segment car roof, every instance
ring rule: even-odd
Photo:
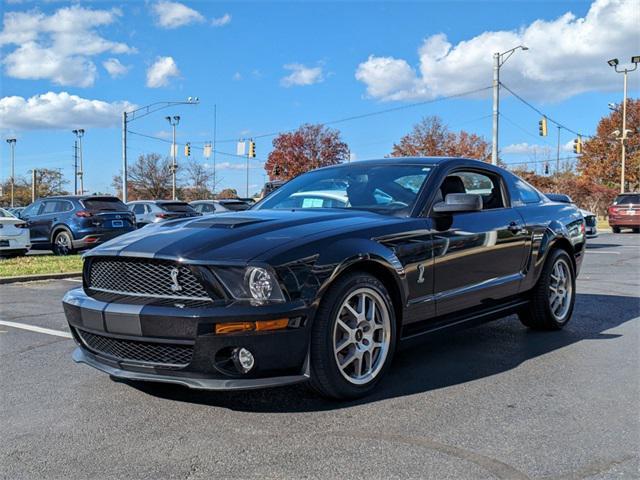
[[[99,199],[105,199],[107,198],[112,199],[117,197],[113,195],[51,195],[53,196],[44,197],[37,199],[40,200],[58,199],[67,200],[78,200]]]
[[[182,204],[188,204],[188,202],[179,200],[137,200],[128,202],[126,203],[128,204],[145,203],[166,204],[173,204],[177,203]]]
[[[353,162],[343,163],[322,168],[343,168],[352,165],[372,166],[381,165],[420,165],[431,166],[458,165],[471,166],[475,165],[485,167],[496,167],[489,163],[479,160],[462,157],[441,157],[434,156],[430,157],[391,157],[379,159],[360,160]]]

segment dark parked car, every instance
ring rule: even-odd
[[[150,224],[163,222],[169,220],[173,220],[181,218],[188,218],[201,215],[192,208],[187,202],[168,200],[144,200],[130,202],[126,205],[134,215],[139,228]]]
[[[93,247],[122,234],[135,229],[135,221],[133,216],[118,198],[109,196],[53,196],[37,200],[20,212],[20,218],[25,220],[30,231],[32,245],[32,249],[52,249],[56,253],[62,255],[73,253],[74,251]]]
[[[575,283],[585,248],[584,220],[577,207],[552,201],[510,172],[479,161],[450,158],[399,158],[347,164],[316,170],[293,179],[250,210],[184,220],[170,221],[129,234],[86,254],[83,287],[69,292],[62,301],[70,328],[79,346],[72,357],[111,375],[132,380],[168,382],[200,389],[247,389],[308,381],[322,394],[342,399],[369,394],[386,371],[398,345],[424,336],[517,313],[523,324],[533,329],[558,330],[571,319],[576,290]],[[328,209],[315,201],[296,209],[289,206],[292,198],[304,191],[326,192],[329,187],[345,188],[346,204]]]
[[[191,207],[199,213],[204,214],[221,213],[231,211],[242,211],[247,210],[252,206],[245,201],[240,199],[222,199],[220,200],[199,200],[190,202]]]
[[[613,203],[608,210],[608,221],[613,233],[620,233],[622,228],[631,228],[634,233],[640,233],[640,193],[625,193],[617,196]]]

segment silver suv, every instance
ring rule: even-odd
[[[140,227],[153,223],[158,223],[163,221],[189,217],[193,217],[201,215],[192,208],[188,203],[180,201],[158,200],[143,200],[141,201],[135,201],[127,203],[127,207],[135,215],[137,226]]]

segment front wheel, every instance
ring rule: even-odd
[[[311,344],[311,385],[322,395],[338,399],[357,398],[370,393],[381,379],[392,359],[396,337],[396,322],[391,299],[383,283],[376,278],[366,273],[354,272],[342,277],[329,289],[318,310],[313,326]]]
[[[571,317],[575,301],[575,272],[571,259],[566,251],[558,249],[552,251],[546,262],[538,282],[531,293],[531,303],[526,308],[519,312],[519,317],[522,323],[530,328],[540,330],[559,330],[567,324]]]
[[[619,234],[621,230],[620,229],[619,227],[612,227],[612,233],[617,234]]]

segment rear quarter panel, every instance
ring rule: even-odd
[[[525,276],[521,285],[521,291],[529,290],[535,285],[540,275],[549,251],[556,246],[564,245],[572,251],[577,274],[578,274],[584,253],[586,238],[583,229],[584,220],[581,213],[574,205],[561,203],[547,202],[545,203],[515,207],[524,220],[529,234],[529,256],[525,265]]]

